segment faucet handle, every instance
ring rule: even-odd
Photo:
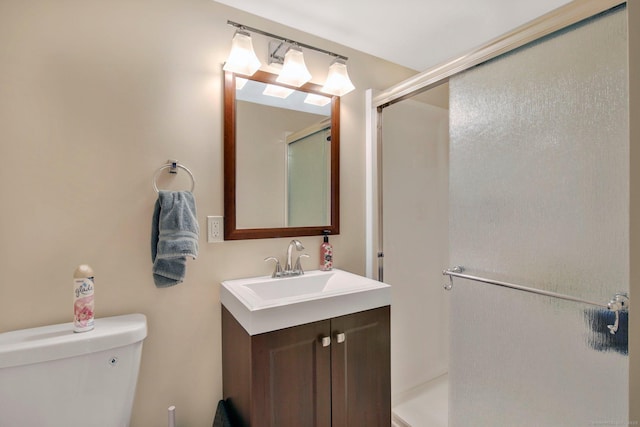
[[[275,268],[273,273],[271,277],[273,278],[278,277],[282,275],[282,269],[281,265],[279,261],[276,257],[271,256],[264,259],[265,263],[267,261],[275,261]]]
[[[302,268],[301,262],[301,258],[308,258],[310,257],[308,254],[304,253],[300,255],[297,258],[295,266],[294,271],[296,274],[303,275],[304,273],[303,266]]]

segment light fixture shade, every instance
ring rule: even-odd
[[[305,99],[304,102],[310,104],[323,107],[331,102],[331,98],[317,94],[309,93]]]
[[[350,80],[345,61],[337,57],[330,66],[326,82],[321,90],[326,93],[338,96],[342,96],[354,90],[355,87]]]
[[[294,89],[287,88],[277,85],[267,84],[263,92],[264,95],[285,99],[294,92]]]
[[[236,78],[236,90],[242,90],[247,83],[248,83],[248,79],[237,77]]]
[[[300,87],[311,79],[311,75],[306,66],[302,51],[297,47],[291,46],[285,55],[284,63],[281,71],[276,81],[285,84],[296,87]]]
[[[261,64],[256,55],[253,49],[251,37],[247,32],[237,30],[232,40],[232,47],[228,58],[223,68],[223,70],[250,76],[254,74],[259,68]]]

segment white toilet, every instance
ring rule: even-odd
[[[95,330],[74,334],[72,323],[61,324],[9,332],[0,334],[0,426],[23,427],[69,427],[82,426],[111,427],[125,427],[129,425],[142,351],[142,343],[147,334],[146,318],[142,313],[95,319]]]

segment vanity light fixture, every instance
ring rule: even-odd
[[[300,87],[311,79],[311,75],[305,64],[302,50],[294,45],[288,48],[286,55],[285,54],[283,67],[276,80],[279,83],[281,83],[296,87]]]
[[[253,49],[251,37],[249,33],[240,28],[236,31],[232,40],[232,47],[228,58],[223,68],[226,71],[230,71],[236,73],[251,76],[259,69],[261,64],[256,55]]]
[[[223,70],[239,73],[250,76],[261,66],[253,50],[249,32],[258,34],[275,39],[269,42],[269,63],[283,63],[282,70],[277,78],[277,82],[298,88],[310,80],[311,76],[304,62],[302,48],[316,51],[335,58],[330,65],[326,83],[321,90],[329,95],[342,96],[355,89],[348,75],[346,63],[347,57],[326,50],[302,43],[228,20],[227,24],[237,28],[236,32],[232,41],[232,50]],[[241,45],[245,51],[249,50],[255,59],[245,59],[252,62],[252,67],[236,65],[234,53],[237,44]],[[283,48],[287,49],[284,57],[277,52]],[[229,65],[233,58],[235,65]],[[251,55],[245,56],[241,57],[251,58]]]
[[[349,77],[345,61],[337,57],[330,66],[326,82],[321,90],[326,93],[338,96],[342,96],[350,92],[355,89]]]

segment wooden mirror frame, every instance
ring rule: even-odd
[[[323,94],[319,85],[308,83],[299,88],[289,86],[276,82],[277,75],[259,70],[252,77],[240,76],[247,79],[265,83],[274,84],[305,92],[318,94],[331,97],[331,134],[330,171],[331,177],[330,194],[330,224],[317,226],[299,227],[255,228],[237,228],[236,218],[236,176],[237,172],[236,153],[236,77],[234,73],[225,71],[224,76],[224,221],[224,240],[235,240],[323,235],[324,230],[329,230],[330,234],[335,235],[339,234],[339,207],[340,131],[340,97]]]

